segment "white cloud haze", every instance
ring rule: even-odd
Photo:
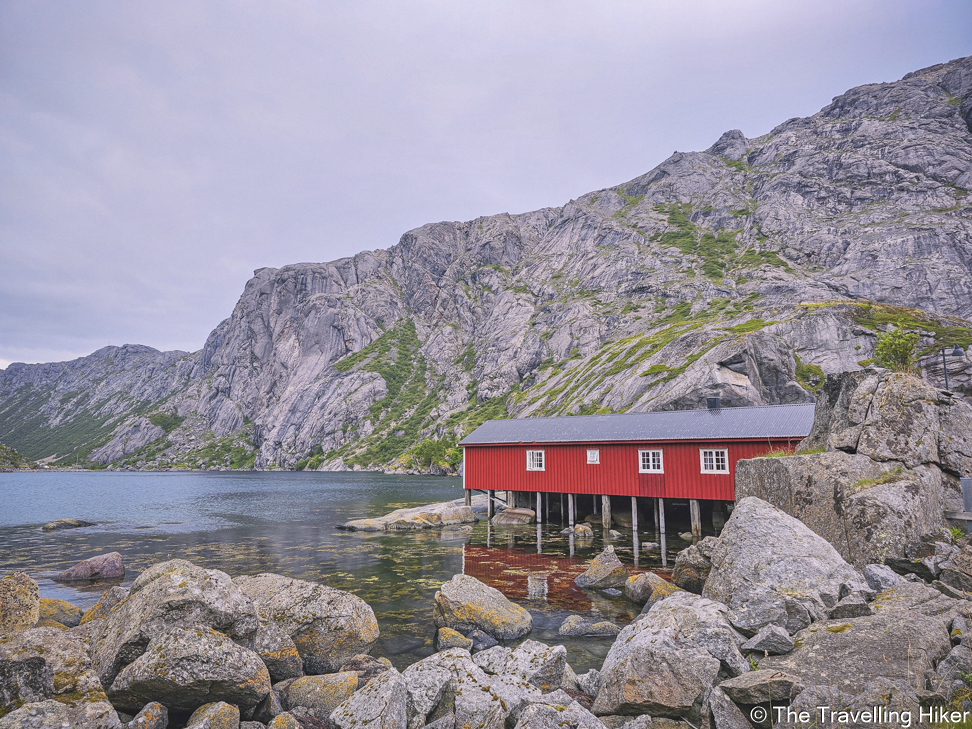
[[[394,244],[405,230],[430,222],[560,205],[585,192],[633,179],[678,150],[706,149],[728,128],[759,136],[787,118],[812,114],[850,86],[897,79],[912,70],[972,53],[972,6],[969,2],[714,0],[415,2],[261,2],[202,0],[166,3],[26,0],[0,0],[0,364],[71,359],[108,344],[140,343],[163,349],[198,350],[210,330],[231,311],[253,269],[304,261],[324,261]]]

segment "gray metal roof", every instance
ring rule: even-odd
[[[527,443],[686,440],[718,440],[764,438],[803,438],[809,433],[814,417],[815,404],[787,405],[631,413],[604,415],[511,419],[487,421],[461,441],[460,445]]]

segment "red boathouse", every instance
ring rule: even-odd
[[[715,401],[708,409],[565,417],[494,420],[486,422],[460,442],[464,450],[463,487],[468,491],[505,491],[513,496],[510,506],[519,506],[525,493],[539,520],[545,502],[549,514],[551,494],[568,494],[571,524],[576,495],[601,495],[605,513],[605,527],[610,526],[610,497],[631,497],[636,525],[638,498],[651,498],[661,505],[664,524],[664,499],[690,500],[694,533],[698,519],[699,501],[733,502],[735,465],[739,459],[753,458],[778,449],[791,449],[809,433],[814,417],[814,404],[720,408]],[[591,498],[596,513],[598,504]]]

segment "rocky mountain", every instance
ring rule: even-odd
[[[789,120],[757,139],[730,130],[705,152],[676,153],[652,171],[624,184],[580,196],[559,208],[432,224],[407,232],[395,246],[332,262],[259,269],[247,285],[234,311],[195,353],[159,352],[143,346],[108,347],[71,363],[12,365],[0,372],[0,439],[34,459],[51,458],[132,466],[281,467],[340,468],[369,465],[445,469],[458,463],[454,440],[488,418],[696,407],[713,395],[732,405],[811,401],[826,375],[867,365],[877,333],[893,324],[921,333],[922,367],[930,382],[942,385],[942,344],[972,344],[972,215],[972,57],[913,72],[899,81],[854,88],[811,117]],[[951,389],[972,397],[972,369],[966,359],[949,360]]]

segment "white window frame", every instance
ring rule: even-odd
[[[599,449],[587,449],[587,461],[586,461],[588,465],[596,465],[600,464],[599,455]]]
[[[527,471],[545,471],[545,450],[526,450],[526,467]]]
[[[719,449],[707,448],[705,449],[700,449],[700,472],[704,474],[718,474],[727,475],[730,473],[729,466],[728,449]],[[712,458],[713,468],[706,468],[706,454],[711,452]],[[725,468],[720,469],[716,468],[719,459],[717,454],[722,454],[722,458]]]
[[[638,454],[638,469],[639,473],[664,473],[663,449],[639,449]],[[645,468],[645,459],[646,453],[649,461],[649,467]],[[655,468],[654,460],[656,453],[658,464]]]

